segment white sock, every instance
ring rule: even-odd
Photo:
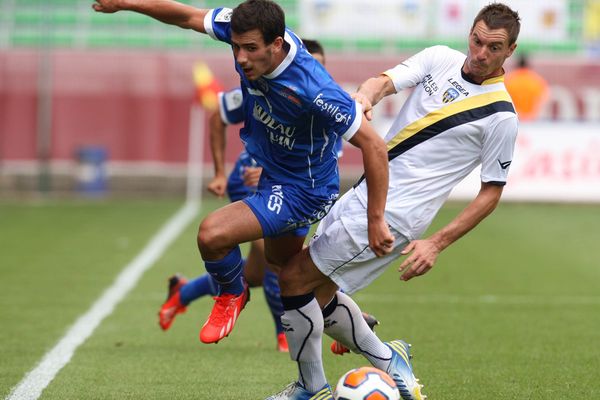
[[[323,310],[324,316],[324,332],[329,336],[343,344],[355,353],[361,354],[367,358],[372,365],[379,369],[386,370],[392,357],[391,349],[382,342],[371,329],[364,319],[361,311],[357,304],[347,295],[338,291],[332,301]]]
[[[286,297],[282,298],[285,307],[285,311],[281,319],[285,332],[290,352],[290,358],[298,363],[299,373],[299,381],[310,393],[315,393],[319,390],[327,383],[322,362],[322,347],[323,315],[316,299],[312,295],[312,299],[308,303],[296,308],[291,308],[290,304],[294,303],[294,298]],[[295,298],[301,298],[304,296],[295,296]],[[304,299],[308,299],[305,295]]]

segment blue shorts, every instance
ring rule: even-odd
[[[256,167],[258,166],[254,159],[245,152],[242,152],[238,158],[233,169],[228,178],[227,185],[227,194],[231,202],[241,200],[255,193],[257,186],[245,186],[243,180],[243,172],[246,167]]]
[[[298,236],[306,236],[312,224],[317,222],[323,218],[335,202],[339,194],[339,188],[337,184],[332,184],[306,191],[296,186],[273,181],[262,175],[256,193],[242,200],[249,206],[260,222],[264,237],[274,237],[291,234]]]

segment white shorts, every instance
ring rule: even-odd
[[[339,199],[319,225],[309,245],[310,255],[317,268],[332,280],[347,294],[351,294],[367,286],[385,271],[386,267],[401,256],[401,252],[408,243],[408,239],[390,226],[391,233],[396,237],[392,252],[383,257],[377,257],[369,247],[368,240],[367,210],[357,198],[352,189]]]

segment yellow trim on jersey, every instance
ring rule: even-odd
[[[493,84],[497,83],[504,82],[504,75],[499,75],[501,76],[494,77],[486,80],[481,83],[481,85],[486,85]]]
[[[398,144],[411,137],[425,128],[441,120],[464,111],[488,105],[500,101],[506,101],[512,103],[509,93],[503,90],[486,93],[467,98],[461,101],[453,103],[431,112],[422,118],[408,125],[395,135],[387,144],[388,151],[392,149]]]

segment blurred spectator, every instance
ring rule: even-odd
[[[520,121],[531,121],[537,119],[541,109],[548,98],[549,91],[547,82],[542,76],[530,68],[526,55],[522,54],[519,59],[519,64],[518,68],[505,75],[505,85],[512,99]]]

